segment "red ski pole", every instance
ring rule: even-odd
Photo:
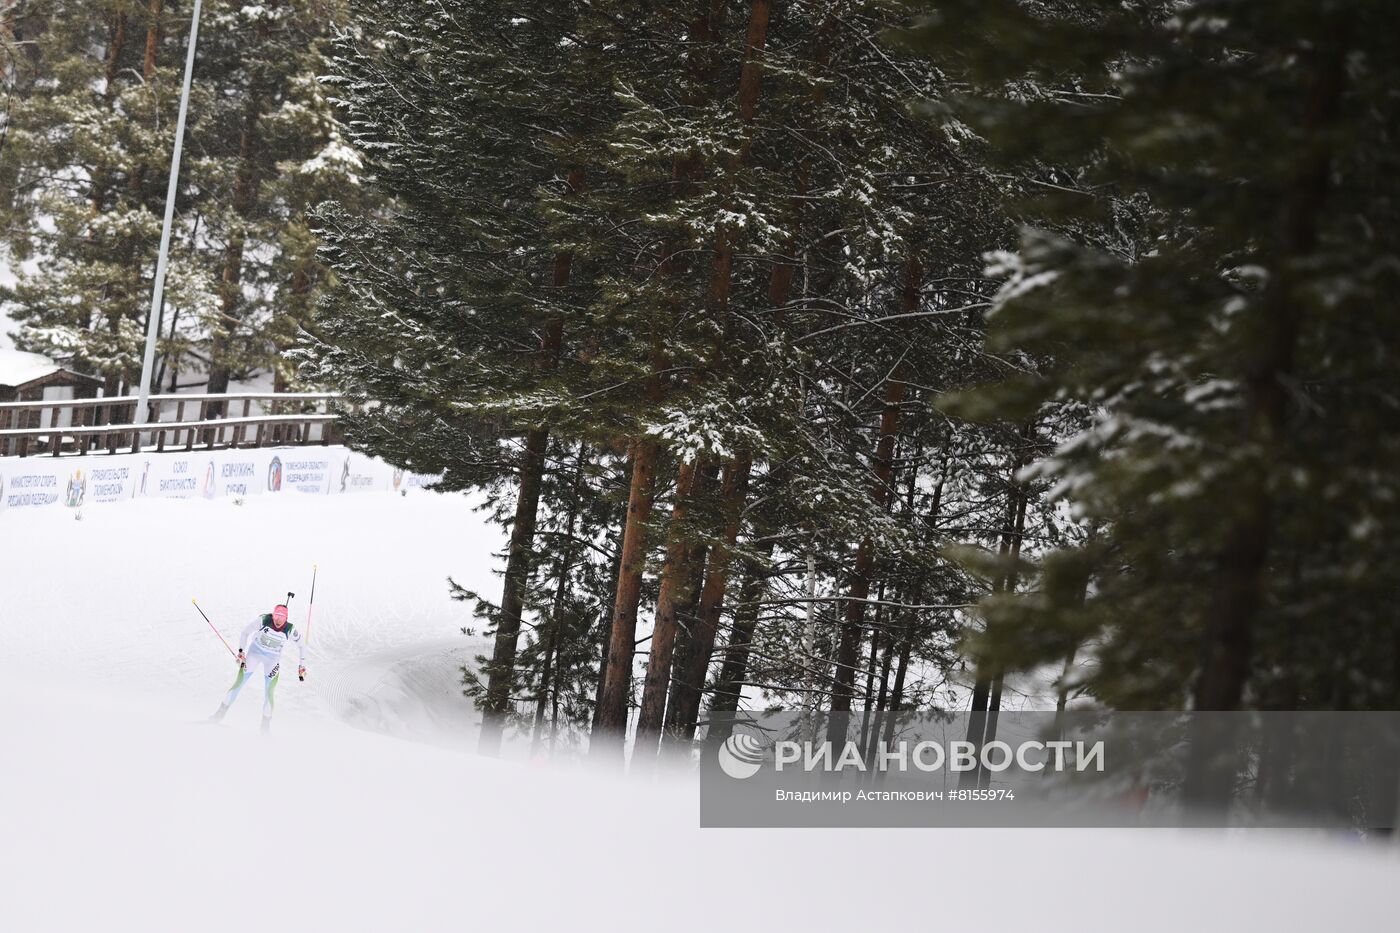
[[[197,600],[192,598],[192,603],[231,655],[237,658],[237,654],[231,647],[217,629],[207,615],[197,604]]]

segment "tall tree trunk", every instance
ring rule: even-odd
[[[590,754],[599,757],[622,757],[625,740],[628,701],[631,694],[636,625],[646,553],[646,530],[653,504],[655,472],[660,451],[655,439],[645,438],[632,443],[631,452],[633,468],[629,490],[628,507],[603,686]]]
[[[992,678],[988,668],[984,665],[978,664],[971,702],[965,740],[980,749],[986,730],[987,712]],[[978,774],[974,772],[962,772],[958,780],[959,788],[975,788],[978,783]]]
[[[695,627],[679,659],[671,686],[670,706],[675,714],[669,716],[671,735],[686,743],[694,741],[705,677],[714,649],[735,546],[741,523],[743,503],[746,497],[751,463],[749,456],[741,455],[724,466],[721,492],[725,524],[720,542],[716,544],[710,558],[697,609]]]
[[[679,466],[674,502],[668,530],[667,552],[663,569],[634,744],[634,760],[638,755],[654,754],[663,723],[668,684],[677,632],[677,607],[684,598],[682,591],[689,569],[685,559],[689,546],[682,533],[682,528],[692,504],[691,500],[698,464],[695,458]]]
[[[684,521],[695,467],[694,463],[682,465],[677,485],[677,501],[667,533],[668,542],[646,676],[638,722],[636,749],[653,753],[664,722],[665,708],[677,629],[677,608],[682,583],[687,577],[686,559],[691,552],[680,536],[680,525]],[[741,125],[747,127],[751,123],[757,99],[761,57],[766,34],[769,5],[768,0],[756,0],[752,5],[739,91],[739,116]],[[717,230],[715,257],[706,303],[711,315],[720,322],[716,361],[723,355],[726,342],[728,299],[732,281],[733,243],[727,227]],[[717,24],[723,7],[711,6],[710,22]],[[742,159],[746,144],[730,165],[731,171]]]
[[[909,611],[900,640],[900,649],[897,673],[891,695],[889,713],[885,719],[883,742],[887,747],[893,745],[894,735],[899,719],[899,713],[903,710],[905,683],[915,634],[914,627],[914,610]]]
[[[573,541],[581,495],[583,476],[586,465],[587,443],[580,440],[565,525],[565,537],[562,551],[556,566],[557,582],[548,623],[544,630],[545,648],[541,667],[540,686],[537,697],[531,748],[532,754],[538,751],[543,737],[543,726],[551,693],[557,709],[558,690],[554,680],[554,661],[560,640],[564,600],[568,592],[568,575],[572,568],[575,546]]]
[[[107,84],[103,91],[110,100],[114,95],[113,84],[119,69],[119,59],[125,47],[128,19],[125,0],[116,0],[113,23],[110,35],[110,42],[104,58],[104,77]]]
[[[877,706],[881,711],[871,737],[871,743],[882,742],[886,747],[892,744],[899,712],[902,708],[905,680],[912,646],[917,634],[918,609],[907,609],[897,633],[890,633],[894,641],[888,645],[882,675],[882,695]],[[952,439],[950,434],[944,444],[938,481],[933,492],[926,523],[933,532],[937,531],[946,479],[946,468]],[[896,647],[898,651],[898,672],[887,703],[883,685],[892,666],[891,656]],[[922,602],[925,592],[922,579],[916,579],[908,596],[912,606]],[[916,478],[911,470],[908,505],[909,512],[913,511]],[[872,754],[873,750],[867,750],[867,758]]]
[[[770,0],[754,0],[751,6],[737,100],[739,122],[743,133],[743,141],[739,150],[730,161],[728,168],[733,173],[746,160],[752,141],[751,129],[757,106],[763,67],[763,58],[770,12]],[[734,250],[733,232],[726,226],[720,224],[717,228],[712,272],[707,302],[713,313],[722,313],[727,306],[731,287]],[[726,208],[732,212],[732,198],[726,202]]]
[[[242,321],[243,298],[241,289],[245,234],[241,227],[235,226],[224,248],[220,282],[220,318],[211,341],[209,378],[207,388],[208,394],[225,394],[228,390],[232,373],[230,358],[234,344],[234,333]],[[260,144],[257,137],[257,128],[261,113],[261,96],[258,89],[254,87],[245,106],[240,137],[239,158],[230,205],[239,223],[249,218],[257,199],[259,179],[253,160],[254,151]],[[221,417],[224,411],[224,402],[212,402],[207,410],[210,417]]]
[[[178,332],[178,323],[180,315],[180,309],[177,305],[172,311],[168,341],[172,346],[161,357],[161,362],[152,386],[158,394],[167,370],[170,374],[169,393],[175,394],[178,384],[179,366],[181,354],[172,348]],[[192,247],[198,240],[201,216],[196,213],[191,226],[190,239]],[[161,318],[162,323],[166,301],[164,297],[162,301]]]
[[[159,41],[159,19],[162,12],[163,0],[148,0],[148,12],[149,18],[143,60],[143,78],[148,81],[153,77],[155,71],[157,52]]]
[[[1263,314],[1252,358],[1246,361],[1240,446],[1261,450],[1240,487],[1240,495],[1219,554],[1202,644],[1203,661],[1193,692],[1193,708],[1199,712],[1238,710],[1253,662],[1253,628],[1262,598],[1264,572],[1274,523],[1268,460],[1282,451],[1289,407],[1287,384],[1293,373],[1296,346],[1304,312],[1303,301],[1297,294],[1297,265],[1316,250],[1322,209],[1326,199],[1333,154],[1326,129],[1337,119],[1346,80],[1346,59],[1342,50],[1335,48],[1312,53],[1301,122],[1305,138],[1312,141],[1282,199],[1276,266],[1271,272],[1260,306]],[[1235,772],[1233,740],[1227,725],[1196,718],[1201,728],[1193,732],[1183,797],[1189,806],[1220,808],[1228,801]]]
[[[695,629],[680,656],[671,687],[671,711],[667,715],[668,727],[675,738],[688,742],[694,740],[705,676],[713,652],[726,591],[733,547],[736,541],[752,463],[750,456],[743,454],[724,465],[723,494],[725,521],[721,540],[711,557],[697,611]],[[751,4],[737,99],[738,120],[745,136],[741,148],[728,165],[731,173],[746,161],[752,140],[752,126],[758,103],[771,4],[768,0],[756,0]],[[732,285],[734,245],[731,231],[723,227],[717,229],[711,279],[706,298],[710,313],[720,320],[721,352],[729,340],[727,308]],[[780,305],[785,304],[792,279],[790,271],[780,284],[779,266],[775,266],[769,297]],[[743,648],[743,664],[747,663],[747,647]]]
[[[118,0],[115,7],[103,59],[104,88],[101,95],[108,109],[114,111],[116,102],[115,82],[119,71],[119,61],[125,47],[127,22],[125,0]],[[122,320],[130,316],[135,304],[134,296],[117,293],[118,285],[111,283],[103,289],[103,308],[99,309],[92,326],[95,330],[98,323],[105,315],[107,330],[114,340],[120,332]],[[112,188],[113,166],[99,156],[92,166],[88,192],[88,201],[94,218],[105,211],[108,191]],[[121,394],[124,371],[118,370],[105,372],[103,391],[107,397]]]
[[[871,628],[870,651],[870,661],[867,667],[867,676],[864,691],[864,699],[859,747],[864,750],[868,741],[872,709],[874,705],[874,690],[875,672],[880,644],[880,638],[884,612],[884,582],[882,581],[877,591],[877,602],[874,622]]]
[[[687,558],[688,573],[685,585],[686,601],[678,610],[679,631],[673,657],[670,684],[663,727],[663,743],[667,737],[675,734],[678,711],[676,691],[682,671],[691,652],[699,617],[699,605],[713,552],[704,542],[692,545],[690,554]],[[697,478],[697,490],[702,479],[713,481],[713,476]],[[695,494],[699,502],[701,494],[697,491]]]
[[[883,640],[884,651],[880,669],[878,694],[874,703],[875,713],[872,726],[862,754],[868,762],[872,757],[880,738],[889,696],[890,678],[894,653],[897,629],[888,634]]]
[[[1070,687],[1069,680],[1078,652],[1078,646],[1074,646],[1067,652],[1061,674],[1057,683],[1057,692],[1056,715],[1054,723],[1054,739],[1063,739],[1065,718]],[[1076,609],[1082,611],[1086,605],[1089,586],[1095,571],[1093,564],[1087,561],[1076,591],[1074,603]],[[1098,525],[1090,527],[1085,543],[1086,548],[1092,547],[1098,536]]]
[[[743,584],[740,588],[738,604],[725,650],[723,660],[709,708],[712,724],[707,730],[707,745],[715,745],[730,737],[732,723],[727,718],[737,712],[748,670],[748,661],[766,582],[766,577],[762,563],[771,557],[774,547],[773,538],[768,538],[760,547],[761,561],[749,564]]]
[[[171,392],[174,393],[174,385],[177,374],[174,367],[173,352],[167,352],[161,356],[159,364],[152,382],[153,394],[159,394],[167,371],[171,372]],[[169,334],[169,342],[173,343],[177,331],[179,316],[179,311],[178,307],[172,311]]]
[[[668,727],[679,741],[694,741],[705,678],[717,636],[732,559],[752,469],[752,457],[745,454],[726,464],[723,485],[725,524],[722,539],[711,558],[698,608],[695,635],[688,643],[674,678]],[[758,102],[771,4],[765,0],[755,0],[751,8],[738,96],[738,116],[746,136],[732,168],[746,161],[752,139],[751,129]],[[757,605],[737,613],[710,711],[723,714],[736,712],[747,667],[750,641],[757,618]],[[715,258],[707,300],[714,314],[726,310],[732,283],[733,244],[728,232],[722,229],[716,235]],[[778,260],[773,265],[768,295],[779,324],[792,287],[795,265]],[[755,569],[746,582],[740,601],[756,603],[762,591],[762,577]],[[721,741],[729,735],[728,722],[718,730],[709,729],[708,738]],[[795,243],[795,228],[790,233],[790,242]],[[772,543],[768,542],[765,551],[771,555]],[[798,216],[794,199],[794,221]]]
[[[115,107],[115,84],[119,69],[120,58],[125,49],[127,25],[127,16],[125,0],[118,0],[115,7],[103,61],[104,86],[102,95],[109,107]],[[93,169],[89,192],[89,200],[94,214],[100,214],[104,209],[111,172],[110,165],[98,164]]]
[[[843,620],[840,629],[827,738],[834,744],[843,743],[846,739],[867,601],[875,564],[874,542],[868,535],[859,544]],[[884,506],[890,494],[893,469],[893,457],[906,385],[898,369],[886,383],[879,437],[875,447],[872,466],[875,480],[871,497],[877,506]],[[907,261],[901,307],[902,312],[910,313],[917,310],[923,271],[917,259],[912,257]]]
[[[995,714],[991,713],[993,693],[999,709],[1001,690],[1000,681],[1003,673],[992,661],[980,656],[977,661],[975,683],[968,723],[966,740],[980,750],[984,743],[991,740],[988,736],[989,729],[995,733]],[[1014,455],[1008,482],[1011,490],[1008,497],[1006,523],[998,549],[999,558],[1004,561],[1012,554],[1014,546],[1019,555],[1019,542],[1023,529],[1025,513],[1025,498],[1015,477],[1025,464],[1028,454],[1030,425],[1019,434],[1026,443]],[[980,786],[983,776],[980,765],[972,772],[963,772],[959,779],[959,786],[973,788]],[[1014,578],[1014,572],[1009,571],[993,580],[992,593],[1002,593]]]
[[[627,702],[631,694],[636,621],[645,558],[646,528],[652,507],[654,476],[661,449],[655,440],[645,437],[632,440],[633,477],[624,536],[624,553],[619,573],[607,657],[594,725],[590,756],[621,759],[625,748]],[[714,39],[722,24],[726,6],[718,0],[696,0],[696,15],[685,38],[689,53],[688,86],[682,94],[689,104],[703,104],[710,95],[709,82],[718,63]],[[682,152],[673,158],[671,184],[678,196],[690,192],[703,166],[703,158],[696,152]],[[647,385],[648,401],[658,405],[666,394],[661,375],[666,365],[665,348],[659,342],[651,348],[651,373]],[[663,244],[659,270],[665,276],[678,279],[683,271],[683,240],[678,236]]]
[[[862,728],[862,755],[868,762],[874,754],[880,739],[889,692],[889,680],[899,629],[903,626],[893,625],[878,641],[884,645],[883,660],[880,665],[878,694],[871,704],[872,681],[867,682],[867,699],[866,722],[870,717],[870,705],[874,707],[873,726],[867,731],[864,721]],[[916,466],[906,472],[905,514],[914,517],[918,486],[918,470]],[[930,515],[925,522],[932,527],[936,522],[941,501],[944,477],[941,465],[938,482],[933,493]],[[916,443],[911,463],[918,464],[922,458],[923,446],[921,440]],[[872,636],[871,673],[873,677],[876,661],[877,641]],[[947,448],[945,444],[941,462],[946,466]],[[917,605],[922,596],[916,595],[909,601]],[[913,585],[914,591],[921,591],[922,587],[920,582]],[[901,594],[907,596],[909,586],[900,589]],[[880,625],[877,619],[876,633],[880,633]]]
[[[805,557],[806,570],[804,596],[806,601],[801,642],[804,672],[803,685],[803,710],[800,717],[799,733],[803,742],[810,743],[814,741],[816,716],[818,709],[815,658],[816,650],[817,608],[817,569],[814,543],[809,542]]]
[[[977,743],[979,753],[982,747],[995,740],[999,723],[999,715],[1001,707],[1005,675],[1004,671],[999,669],[992,678],[987,710],[985,730]],[[989,786],[990,772],[981,765],[980,753],[974,775],[977,787],[984,789]]]
[[[148,20],[142,67],[142,77],[148,84],[154,78],[159,40],[159,20],[162,9],[162,0],[148,0],[147,10]],[[143,160],[134,169],[129,180],[129,188],[135,198],[140,198],[147,170],[147,163]]]
[[[311,292],[313,281],[311,273],[308,269],[309,261],[299,262],[292,274],[290,285],[293,307],[302,307],[307,295]],[[287,393],[290,388],[290,381],[282,363],[283,355],[290,347],[288,343],[280,341],[273,345],[277,355],[273,363],[273,393]]]
[[[498,755],[515,674],[514,669],[526,590],[532,567],[533,543],[550,429],[543,424],[529,430],[519,468],[520,482],[504,581],[503,593],[492,659],[488,667],[488,682],[483,707],[483,722],[478,744],[479,754]],[[543,371],[554,369],[562,350],[563,320],[556,316],[547,322],[535,366]],[[563,250],[554,258],[553,287],[562,289],[569,283],[572,265],[572,253]],[[570,193],[577,191],[582,182],[582,173],[576,169],[568,175]]]
[[[597,735],[600,731],[599,722],[603,705],[603,698],[606,681],[606,675],[612,628],[612,613],[608,612],[606,623],[601,626],[598,672],[590,734]],[[623,502],[617,522],[618,527],[622,529],[614,552],[609,576],[615,593],[621,577],[626,525],[631,504],[630,499]],[[629,455],[623,473],[625,477],[631,478],[636,464]]]
[[[495,756],[499,751],[514,678],[514,666],[525,595],[532,563],[534,537],[549,434],[547,428],[535,428],[528,432],[519,467],[519,487],[508,554],[503,594],[491,661],[487,667],[488,680],[483,705],[483,719],[478,745],[478,753]]]
[[[685,558],[685,576],[682,588],[684,598],[677,608],[677,635],[669,678],[671,687],[666,702],[663,723],[663,736],[674,728],[676,712],[674,702],[677,673],[690,649],[696,626],[700,599],[711,553],[708,544],[702,541],[690,543]],[[692,499],[697,503],[707,502],[711,497],[713,488],[720,471],[720,464],[711,456],[703,459],[692,489]]]
[[[1027,498],[1022,488],[1018,493],[1017,513],[1014,526],[1014,537],[1009,554],[1011,568],[1007,571],[1003,593],[1015,593],[1018,583],[1018,571],[1016,565],[1019,560],[1024,534],[1024,527]],[[988,703],[987,725],[982,745],[996,740],[1006,671],[1004,665],[998,665],[992,681],[992,687]],[[986,787],[990,779],[990,772],[982,768],[979,762],[978,773],[980,785]]]
[[[798,266],[796,261],[797,245],[802,219],[802,204],[808,192],[812,167],[810,159],[804,158],[798,164],[794,172],[793,196],[790,203],[787,234],[782,243],[782,254],[771,257],[774,265],[770,281],[769,300],[773,310],[775,327],[781,331],[786,325],[786,307]],[[836,26],[835,7],[833,6],[819,28],[813,44],[813,73],[820,78],[829,63],[831,42]],[[819,112],[826,100],[828,84],[819,80],[811,90],[811,100]]]

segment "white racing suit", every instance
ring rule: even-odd
[[[304,664],[304,649],[300,634],[289,621],[279,630],[274,627],[270,613],[255,617],[243,631],[239,640],[239,650],[246,653],[246,661],[222,704],[226,708],[233,703],[244,684],[253,678],[256,672],[261,672],[264,685],[264,701],[262,716],[266,719],[271,718],[274,708],[274,693],[279,677],[281,655],[284,647],[290,642],[296,645],[298,666]]]

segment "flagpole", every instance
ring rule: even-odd
[[[202,0],[195,0],[194,4],[169,176],[163,225],[149,315],[138,398],[134,420],[134,424],[145,424],[149,420],[148,403],[164,290],[183,142],[195,57]]]

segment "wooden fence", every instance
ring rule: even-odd
[[[134,424],[138,399],[132,396],[56,401],[0,402],[0,456],[77,455],[175,449],[278,446],[338,443],[334,402],[340,398],[337,393],[232,393],[226,394],[153,396],[148,399],[150,418],[143,426]]]

